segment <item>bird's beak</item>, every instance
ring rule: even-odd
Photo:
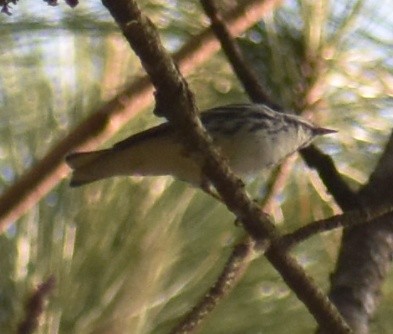
[[[331,129],[319,127],[314,129],[314,134],[317,135],[325,135],[335,133],[339,132],[338,131]]]

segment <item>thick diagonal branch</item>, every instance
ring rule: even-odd
[[[152,102],[152,87],[148,78],[144,77],[128,85],[124,90],[120,92],[111,100],[95,111],[58,143],[52,147],[49,152],[27,171],[0,196],[0,233],[29,210],[59,182],[68,174],[69,170],[64,162],[64,156],[71,151],[86,148],[93,149],[111,137],[116,131],[145,107]],[[212,33],[210,29],[206,29],[183,46],[174,56],[183,73],[189,73],[207,59],[219,49],[219,44]],[[232,33],[239,34],[259,20],[261,16],[270,11],[271,7],[265,5],[258,0],[247,0],[228,13],[225,17],[231,24]]]
[[[210,143],[197,117],[192,95],[188,89],[187,85],[161,44],[153,25],[140,11],[135,1],[120,0],[105,0],[104,3],[122,29],[125,36],[135,51],[141,58],[143,64],[157,90],[157,98],[162,100],[165,96],[165,101],[159,100],[158,105],[166,107],[171,106],[171,109],[160,109],[179,129],[188,143],[188,147],[192,147],[199,152],[204,172],[213,184],[229,209],[236,214],[245,228],[257,242],[277,238],[277,233],[275,227],[260,211],[257,205],[250,200],[226,165],[211,148]],[[337,333],[348,333],[349,330],[335,309],[295,261],[275,247],[270,247],[267,257],[282,276],[285,281],[305,304],[321,326]]]

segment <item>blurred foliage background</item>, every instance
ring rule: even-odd
[[[242,229],[234,224],[234,217],[221,205],[203,193],[169,177],[143,178],[132,177],[104,181],[78,189],[69,189],[67,179],[62,182],[31,210],[0,236],[0,333],[13,333],[25,316],[25,306],[35,287],[53,274],[57,282],[39,324],[38,333],[167,333],[215,280],[233,247],[244,235]],[[333,157],[338,168],[354,189],[365,183],[383,149],[393,124],[392,108],[393,82],[393,20],[391,16],[392,0],[327,1],[289,0],[265,20],[242,35],[239,42],[270,94],[284,107],[298,110],[307,105],[307,116],[324,126],[337,129],[339,134],[318,140],[318,146]],[[0,64],[1,68],[0,91],[0,186],[3,191],[80,122],[129,82],[144,74],[139,63],[101,3],[85,0],[73,10],[65,6],[50,7],[42,3],[24,0],[12,8],[12,16],[0,15]],[[200,333],[287,333],[311,333],[316,324],[264,258],[256,258],[237,288],[208,319]],[[282,231],[290,231],[311,221],[337,213],[338,209],[315,173],[307,169],[297,156],[289,161],[284,184],[272,197],[269,210]],[[209,24],[197,1],[151,0],[138,2],[159,28],[166,46],[173,51]],[[222,53],[218,53],[188,77],[201,109],[228,103],[248,101]],[[335,231],[314,237],[295,249],[297,258],[323,289],[327,289],[340,241],[340,231]],[[393,277],[385,283],[381,306],[372,325],[374,333],[392,333],[393,327],[389,306],[393,301]],[[126,125],[107,145],[158,122],[149,109]],[[248,187],[254,197],[265,197],[267,183],[278,174],[265,173]],[[235,1],[224,1],[222,7],[234,6]]]

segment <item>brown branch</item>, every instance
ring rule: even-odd
[[[235,246],[222,271],[215,283],[198,303],[186,314],[181,322],[176,327],[172,333],[191,333],[197,330],[204,319],[210,315],[222,299],[229,295],[243,276],[247,269],[250,263],[250,256],[256,252],[263,254],[270,243],[265,243],[263,250],[260,244],[258,249],[255,248],[255,244],[250,237],[245,237],[247,238]],[[277,169],[269,190],[261,201],[261,208],[265,209],[270,204],[270,200],[280,187],[282,179],[287,176],[286,169],[281,168],[284,164]]]
[[[293,166],[294,159],[288,158],[282,163],[278,166],[276,168],[271,175],[269,179],[265,184],[265,194],[263,198],[258,201],[263,210],[271,214],[274,201],[274,195],[281,193],[287,182],[291,170]]]
[[[122,29],[123,33],[136,53],[141,57],[142,63],[149,75],[157,90],[156,96],[159,109],[178,129],[185,139],[187,138],[188,147],[199,151],[204,173],[213,184],[229,209],[234,212],[250,235],[258,242],[277,238],[277,232],[274,226],[260,210],[257,205],[250,200],[239,183],[237,178],[231,173],[226,164],[211,147],[210,142],[198,118],[192,95],[188,89],[187,85],[161,44],[154,26],[140,11],[135,1],[129,0],[105,0],[103,2]],[[346,333],[351,332],[334,308],[295,261],[275,247],[270,247],[267,256],[289,286],[305,304],[311,313],[322,327],[337,333]]]
[[[156,89],[157,109],[163,114],[175,125],[183,137],[187,138],[186,143],[189,150],[199,151],[202,157],[193,156],[202,167],[206,175],[210,179],[230,210],[240,217],[247,231],[257,240],[265,239],[266,235],[275,233],[274,225],[268,220],[255,204],[251,202],[241,187],[242,183],[238,178],[233,175],[226,164],[212,147],[211,142],[201,124],[198,117],[192,93],[188,89],[187,84],[177,69],[171,58],[162,45],[153,23],[141,13],[135,1],[129,1],[125,0],[116,2],[107,0],[103,2],[122,29],[125,37],[141,60],[144,67]]]
[[[250,238],[246,238],[248,239],[237,245],[228,260],[221,274],[215,283],[206,294],[175,328],[172,332],[177,334],[184,333],[193,333],[207,316],[212,312],[219,302],[229,294],[234,288],[245,272],[250,262],[250,258],[254,252],[254,244]],[[278,248],[289,250],[293,247],[315,235],[338,228],[345,228],[357,226],[368,223],[372,223],[376,225],[386,216],[392,217],[393,206],[382,206],[375,208],[371,208],[364,210],[359,210],[348,212],[317,221],[311,223],[281,237],[274,242]],[[268,244],[266,242],[264,249],[258,249],[258,252],[262,253],[266,251]]]
[[[321,327],[326,328],[327,321],[337,327],[334,331],[344,332],[350,330],[349,329],[335,308],[319,290],[313,285],[313,281],[301,269],[299,265],[292,259],[284,255],[285,253],[275,244],[273,239],[273,243],[266,253],[266,256],[274,266],[278,270],[289,287],[296,293],[298,297],[307,307],[311,314],[313,314]],[[201,0],[204,7],[212,22],[213,28],[222,45],[223,49],[231,63],[234,70],[239,77],[244,87],[249,94],[251,99],[255,101],[269,101],[269,100],[253,71],[249,68],[242,55],[239,48],[226,28],[224,22],[220,19],[215,6],[213,0]]]
[[[353,228],[344,231],[344,236],[337,269],[332,281],[333,285],[330,295],[342,313],[356,331],[362,333],[367,330],[369,317],[375,311],[381,285],[386,274],[391,260],[391,254],[393,247],[392,236],[393,232],[390,215],[385,215],[382,223]],[[361,202],[366,203],[370,206],[369,199],[373,197],[372,204],[376,199],[391,198],[390,192],[393,186],[387,186],[393,178],[390,177],[393,161],[393,153],[387,153],[387,151],[393,152],[393,133],[392,138],[379,164],[372,175],[369,185],[364,188],[359,196],[352,191],[337,170],[331,158],[323,153],[313,146],[301,151],[302,156],[309,167],[316,169],[321,179],[343,210],[353,210],[362,207]],[[255,82],[255,76],[247,75],[253,71],[243,70],[247,65],[238,54],[239,48],[234,46],[235,43],[224,29],[216,27],[221,24],[214,13],[214,6],[205,6],[209,13],[217,35],[234,69],[252,100],[259,101],[255,95],[260,86],[254,83],[252,87],[249,83]],[[307,101],[312,94],[305,94],[305,102],[298,104],[303,107],[308,105]],[[317,73],[323,73],[323,69],[316,67]],[[364,199],[363,194],[367,194],[367,200]],[[310,90],[315,90],[317,83]],[[384,195],[388,189],[389,196]],[[357,281],[363,284],[352,284]],[[267,94],[262,93],[262,99]],[[307,229],[311,233],[312,227]],[[373,306],[369,308],[370,302]]]
[[[305,148],[300,151],[301,156],[309,167],[315,169],[328,190],[331,194],[338,205],[344,210],[353,210],[360,207],[359,198],[349,187],[336,168],[332,159],[330,156],[323,153],[316,146],[312,145],[306,148]]]
[[[69,152],[83,148],[94,148],[110,138],[116,131],[142,109],[152,102],[152,87],[148,78],[145,77],[132,83],[106,104],[94,112],[74,130],[50,150],[44,157],[28,170],[11,186],[0,195],[0,233],[29,210],[59,182],[68,174],[69,170],[64,163],[64,156]],[[219,45],[210,29],[206,29],[183,46],[174,56],[183,73],[189,73],[219,49]],[[231,24],[231,33],[239,34],[259,20],[261,16],[270,11],[271,7],[257,0],[249,0],[244,2],[225,16]]]
[[[54,288],[55,284],[55,280],[54,276],[50,276],[47,280],[40,284],[34,293],[27,302],[25,307],[26,311],[25,319],[22,321],[18,327],[17,334],[31,334],[37,329],[40,315],[44,312],[44,304],[49,294]]]
[[[254,247],[255,243],[248,237],[247,240],[239,244],[235,247],[222,272],[215,283],[201,300],[184,318],[171,332],[174,334],[187,334],[195,332],[203,320],[208,316],[221,300],[229,294],[243,275],[247,268],[254,251]]]
[[[245,60],[238,44],[234,42],[230,32],[226,25],[225,25],[222,17],[217,9],[214,1],[206,0],[201,0],[202,5],[211,22],[211,26],[221,45],[233,69],[251,100],[256,103],[263,103],[279,110],[279,106],[272,101],[270,97],[266,94],[255,73],[247,64]],[[265,3],[272,2],[264,0]]]
[[[385,218],[385,216],[392,217],[393,206],[389,205],[384,205],[379,207],[362,209],[358,210],[350,211],[324,219],[313,222],[302,227],[291,233],[289,233],[281,237],[276,243],[279,244],[287,250],[311,237],[311,236],[332,230],[338,228],[344,228],[353,227],[372,222],[375,223],[375,220]]]
[[[335,271],[331,277],[331,288],[329,294],[356,333],[364,334],[369,332],[369,323],[377,308],[381,297],[381,289],[391,267],[393,248],[393,215],[386,215],[378,219],[378,224],[370,224],[352,227],[344,230],[343,239]],[[359,197],[364,205],[371,206],[382,206],[393,197],[393,131],[381,157],[368,182],[359,193]]]
[[[254,71],[245,59],[238,45],[231,35],[212,0],[200,0],[211,21],[212,27],[233,69],[251,100],[257,103],[265,103],[278,109],[282,109],[276,103],[272,101],[260,83]],[[346,184],[337,170],[331,158],[323,153],[313,145],[307,148],[302,150],[301,154],[308,166],[317,170],[323,182],[338,204],[344,209],[355,209],[358,205],[356,195],[352,192],[347,184]]]

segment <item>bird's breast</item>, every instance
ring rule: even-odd
[[[216,138],[217,145],[221,147],[223,153],[228,159],[230,165],[234,172],[240,176],[256,176],[260,171],[277,164],[286,157],[298,149],[303,143],[297,133],[296,129],[285,131],[278,131],[273,134],[266,131],[257,133],[248,131],[243,131],[231,137],[227,137],[223,136]]]

